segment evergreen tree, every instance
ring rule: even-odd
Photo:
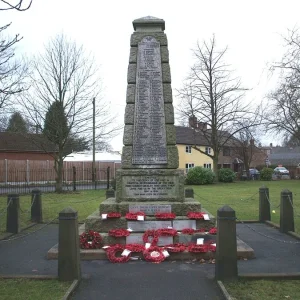
[[[50,106],[46,114],[43,132],[44,135],[59,148],[63,148],[65,144],[69,134],[69,130],[68,123],[66,115],[64,111],[63,103],[58,101],[54,101]]]
[[[28,131],[29,125],[19,112],[16,112],[12,114],[8,122],[8,125],[6,131],[9,132],[27,133],[28,133]]]

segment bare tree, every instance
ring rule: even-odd
[[[256,126],[249,126],[249,120],[241,120],[240,123],[241,130],[236,134],[235,147],[233,148],[233,152],[234,156],[240,158],[243,162],[243,167],[247,172],[248,175],[252,163],[256,160],[261,160],[260,157],[265,155],[261,148],[256,146],[258,142],[259,133],[258,132],[260,127]]]
[[[184,83],[182,88],[178,91],[182,101],[179,109],[181,117],[186,119],[191,116],[196,118],[206,125],[194,129],[202,133],[204,138],[214,151],[209,153],[195,144],[193,148],[212,159],[214,172],[218,175],[218,157],[223,146],[230,144],[236,134],[244,128],[240,126],[240,119],[246,120],[252,113],[249,105],[245,104],[243,101],[244,92],[247,90],[241,86],[241,82],[239,78],[233,76],[233,72],[228,64],[224,62],[225,55],[227,51],[227,47],[219,52],[216,48],[215,36],[208,42],[204,41],[202,45],[198,43],[196,48],[193,52],[196,61],[191,70],[190,74]],[[246,126],[253,126],[252,122]]]
[[[271,69],[279,71],[279,80],[278,87],[270,93],[268,95],[268,104],[265,110],[265,117],[267,121],[267,130],[283,136],[286,141],[293,140],[293,143],[300,144],[300,36],[298,28],[292,30],[288,30],[288,33],[284,40],[286,44],[286,51],[280,61],[273,64]]]
[[[100,96],[101,88],[101,82],[98,76],[98,70],[92,57],[85,52],[82,46],[77,46],[75,42],[61,34],[52,39],[45,47],[44,53],[40,54],[33,59],[32,66],[33,71],[31,75],[30,88],[24,97],[22,97],[22,102],[27,111],[28,117],[31,120],[43,131],[46,137],[56,145],[57,152],[54,155],[56,176],[56,191],[61,193],[63,180],[63,159],[66,154],[65,150],[68,145],[68,142],[73,136],[84,137],[86,141],[90,139],[92,132],[92,118],[93,116],[92,99],[96,97],[96,137],[108,141],[116,133],[119,128],[116,124],[115,119],[109,112],[109,104]]]
[[[10,1],[0,0],[0,3],[3,5],[0,7],[0,11],[11,10],[23,11],[27,10],[31,7],[32,1],[32,0],[25,0]]]
[[[15,59],[15,47],[18,42],[23,38],[18,34],[11,38],[5,35],[5,30],[12,24],[9,24],[4,26],[0,27],[0,117],[2,118],[7,112],[11,112],[10,110],[12,107],[12,101],[13,97],[20,93],[24,91],[25,87],[25,79],[27,71],[27,67],[25,62],[21,60]]]

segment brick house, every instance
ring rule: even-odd
[[[24,134],[9,132],[0,132],[0,161],[5,159],[10,160],[54,160],[53,156],[55,153],[55,146],[51,142],[44,138],[44,136],[40,134]]]

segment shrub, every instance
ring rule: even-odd
[[[228,168],[221,168],[219,171],[219,180],[220,182],[224,182],[228,183],[229,182],[233,182],[234,179],[236,179],[236,174],[232,169]]]
[[[272,175],[274,171],[272,168],[270,168],[264,167],[260,172],[260,180],[267,181],[273,180],[272,179]]]
[[[188,171],[186,179],[186,184],[193,185],[199,185],[210,184],[214,182],[215,176],[215,175],[211,169],[200,167],[194,167]]]

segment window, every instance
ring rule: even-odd
[[[186,173],[190,170],[188,169],[194,168],[194,163],[186,163],[185,168],[186,166]]]
[[[186,146],[186,153],[191,153],[191,146]]]
[[[202,166],[204,166],[204,168],[208,168],[211,169],[212,168],[212,164],[210,163],[206,163]]]
[[[224,147],[223,150],[223,156],[230,156],[230,148],[228,147]]]
[[[211,154],[211,148],[209,147],[205,147],[205,153],[210,154]]]

